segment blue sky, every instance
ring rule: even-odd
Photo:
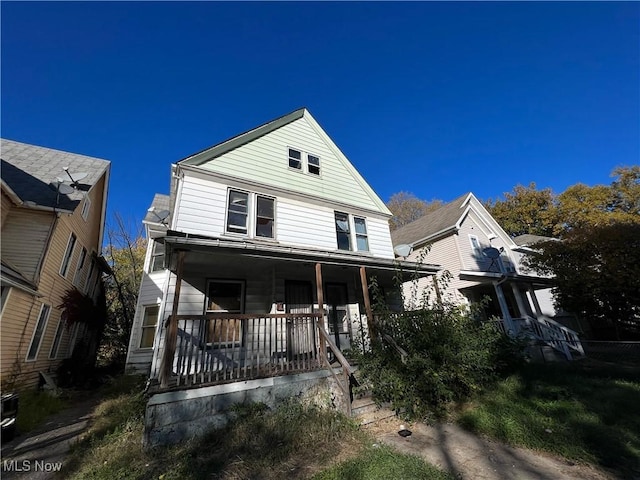
[[[425,200],[440,199],[448,201],[469,190],[483,200],[500,197],[518,184],[536,183],[539,188],[551,187],[557,194],[574,183],[608,184],[613,167],[640,164],[640,3],[634,2],[497,2],[321,3],[301,2],[251,3],[95,2],[1,2],[1,134],[5,138],[112,160],[109,210],[140,222],[155,192],[168,193],[170,163],[305,105],[385,202],[395,192],[408,191]]]

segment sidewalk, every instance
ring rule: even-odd
[[[1,448],[2,464],[0,468],[0,477],[4,480],[18,479],[41,480],[53,479],[60,469],[70,447],[87,428],[94,409],[98,402],[99,398],[91,398],[82,401],[48,418],[46,422],[32,431],[25,434],[16,436],[12,441],[3,443]]]
[[[413,434],[404,438],[398,434],[402,422],[395,416],[364,427],[379,441],[395,448],[404,453],[421,456],[429,463],[454,473],[459,478],[465,480],[610,480],[616,478],[591,466],[575,464],[563,459],[521,448],[510,447],[491,440],[474,435],[453,424],[430,426],[420,423],[404,424]]]

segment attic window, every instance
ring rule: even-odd
[[[300,151],[293,149],[289,148],[289,167],[292,168],[296,169],[301,170],[302,166],[302,162],[301,160],[302,156]]]
[[[319,157],[309,154],[308,157],[308,173],[316,175],[320,175],[320,161]]]
[[[81,214],[82,218],[86,221],[88,217],[89,211],[90,211],[91,201],[89,197],[85,197],[85,199],[83,205]]]

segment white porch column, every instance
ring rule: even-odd
[[[522,293],[518,287],[517,283],[511,283],[513,293],[516,300],[517,306],[519,313],[519,317],[524,317],[528,315],[528,311],[525,305],[522,297]]]
[[[537,298],[535,294],[535,291],[532,286],[529,286],[528,290],[535,309],[536,315],[536,317],[542,316],[543,314]]]
[[[510,336],[515,336],[516,332],[515,331],[513,322],[509,313],[507,303],[503,292],[502,287],[498,282],[494,282],[494,287],[500,308],[502,313],[506,331],[507,331]]]

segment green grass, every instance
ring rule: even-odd
[[[67,400],[61,397],[52,395],[43,391],[31,390],[19,393],[18,413],[17,418],[17,428],[20,433],[25,433],[30,431],[42,423],[49,416],[60,411],[68,405]]]
[[[592,362],[577,362],[569,365],[561,364],[527,365],[519,374],[509,377],[492,390],[479,398],[472,406],[459,416],[459,423],[473,432],[484,434],[510,444],[544,451],[576,461],[591,463],[604,467],[624,476],[640,475],[640,369],[619,368],[614,365],[596,364]]]
[[[218,478],[231,479],[309,479],[329,469],[324,478],[373,478],[442,479],[449,478],[417,458],[397,454],[387,448],[372,449],[373,439],[365,434],[354,422],[334,410],[308,407],[292,402],[271,411],[261,404],[236,409],[236,419],[225,427],[199,439],[185,442],[174,446],[144,450],[141,443],[144,427],[143,420],[145,400],[140,387],[133,384],[130,393],[122,393],[122,389],[117,389],[98,406],[94,423],[83,439],[74,447],[63,471],[64,478],[81,479],[155,479],[161,480]],[[342,472],[361,472],[361,477],[344,477]],[[411,476],[397,476],[400,471],[411,472]]]
[[[388,447],[382,446],[366,448],[357,456],[332,467],[314,476],[312,480],[385,480],[392,479],[415,480],[455,480],[455,476],[427,464],[420,458],[416,456],[401,454]]]

